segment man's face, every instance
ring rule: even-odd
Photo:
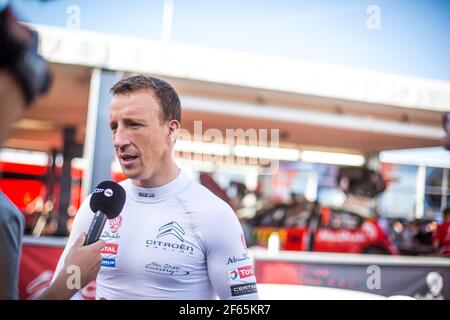
[[[159,102],[151,90],[141,90],[128,94],[124,94],[116,95],[112,98],[110,110],[110,125],[112,132],[114,148],[125,176],[138,182],[138,185],[142,186],[146,180],[151,179],[164,164],[165,161],[170,161],[171,157],[171,143],[170,132],[168,122],[163,123],[161,120],[161,111]]]

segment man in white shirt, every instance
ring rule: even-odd
[[[248,254],[242,229],[236,216],[230,207],[211,192],[185,175],[174,163],[174,145],[180,130],[181,112],[180,102],[177,93],[168,83],[156,78],[136,75],[121,80],[111,88],[113,96],[110,109],[110,123],[115,151],[127,180],[121,183],[126,191],[127,199],[121,214],[115,219],[108,222],[104,229],[101,237],[107,244],[103,251],[103,263],[97,278],[97,298],[114,299],[213,299],[217,296],[222,299],[257,299],[256,281],[251,260]],[[93,214],[89,208],[89,196],[83,203],[74,220],[72,232],[55,274],[59,272],[67,250],[79,234],[88,230]]]

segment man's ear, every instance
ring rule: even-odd
[[[179,134],[180,128],[181,126],[179,121],[174,119],[168,122],[169,134],[168,136],[172,143],[174,143],[176,140]]]

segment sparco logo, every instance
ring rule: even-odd
[[[157,238],[160,238],[165,236],[172,235],[176,237],[180,241],[184,242],[184,240],[183,236],[185,235],[185,231],[183,229],[179,224],[174,221],[172,221],[162,226],[158,229],[159,233],[158,232]]]
[[[139,192],[138,195],[140,197],[154,198],[155,196],[155,194],[153,193],[143,192]]]

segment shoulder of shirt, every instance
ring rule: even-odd
[[[123,187],[125,187],[128,183],[129,179],[124,179],[126,180],[119,181],[121,182],[117,183]]]
[[[126,193],[127,193],[127,197],[128,197],[129,187],[130,182],[131,184],[131,180],[127,178],[128,179],[123,180],[117,183],[124,188]]]
[[[23,214],[19,211],[19,210],[9,199],[9,198],[0,191],[0,222],[4,222],[8,223],[12,220],[17,220],[19,223],[24,220]]]
[[[177,195],[178,200],[180,201],[188,212],[207,212],[209,216],[221,213],[230,213],[234,215],[233,211],[229,204],[224,201],[217,196],[207,188],[192,179],[189,186]]]

